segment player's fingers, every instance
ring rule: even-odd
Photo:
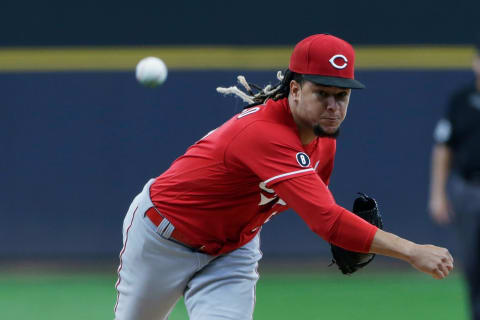
[[[450,271],[447,265],[445,264],[441,264],[439,267],[439,268],[444,276],[444,277],[449,276],[447,275],[451,272]]]
[[[442,279],[440,274],[437,273],[437,272],[433,272],[435,273],[432,273],[432,277],[435,279]]]
[[[438,280],[444,279],[445,277],[441,271],[436,271],[434,274],[434,278]]]
[[[442,262],[447,262],[452,264],[453,265],[454,260],[452,255],[451,254],[448,249],[442,247],[440,253],[442,257]]]
[[[446,278],[450,272],[451,269],[449,269],[447,264],[443,263],[439,263],[437,266],[436,270],[436,274],[438,274],[440,279]]]
[[[454,261],[453,257],[447,249],[447,254],[450,259],[450,260],[453,266]]]
[[[444,258],[443,260],[442,258],[442,262],[447,270],[448,270],[448,272],[452,271],[453,269],[454,268],[452,259],[448,258]]]

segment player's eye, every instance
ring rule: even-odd
[[[336,98],[339,99],[343,99],[347,96],[347,92],[345,91],[343,91],[339,93],[337,95],[336,93]]]
[[[318,91],[317,93],[319,97],[325,98],[329,96],[329,94],[325,91]]]

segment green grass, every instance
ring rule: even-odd
[[[112,275],[96,274],[49,275],[17,274],[13,275],[4,274],[0,276],[0,320],[20,320],[27,319],[31,320],[82,319],[113,319],[113,307],[115,300],[114,282],[116,278]]]
[[[436,281],[424,275],[410,272],[406,273],[361,274],[351,277],[347,277],[340,275],[307,275],[303,276],[285,275],[267,275],[258,286],[257,295],[257,304],[255,315],[257,319],[376,319],[382,320],[412,319],[454,319],[458,320],[467,319],[463,283],[460,277],[456,276],[440,281]]]
[[[447,279],[438,281],[413,271],[411,272],[391,272],[363,273],[350,277],[342,276],[336,273],[281,273],[263,272],[257,287],[257,300],[254,319],[318,319],[385,320],[408,319],[467,320],[466,298],[463,280],[458,274],[454,274]],[[1,273],[0,278],[0,320],[40,320],[113,319],[113,307],[115,300],[114,286],[116,279],[113,274],[39,274]],[[184,304],[180,300],[169,319],[171,320],[188,319]]]

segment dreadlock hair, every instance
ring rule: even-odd
[[[217,92],[225,94],[232,94],[240,98],[248,104],[244,109],[249,108],[256,105],[263,104],[269,99],[278,100],[289,96],[288,95],[290,90],[290,83],[293,79],[301,85],[303,84],[304,80],[302,75],[286,69],[282,74],[281,70],[277,72],[277,79],[280,81],[273,87],[270,83],[263,88],[252,83],[248,83],[243,75],[237,76],[237,80],[244,88],[246,92],[242,91],[236,86],[232,86],[227,88],[217,87]]]

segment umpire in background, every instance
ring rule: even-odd
[[[435,145],[433,149],[429,206],[429,210],[434,221],[440,224],[446,224],[452,221],[457,228],[459,238],[463,253],[463,262],[470,298],[472,319],[480,320],[480,40],[476,45],[476,51],[473,61],[474,83],[455,92],[451,98],[444,118],[439,121],[434,132]]]

